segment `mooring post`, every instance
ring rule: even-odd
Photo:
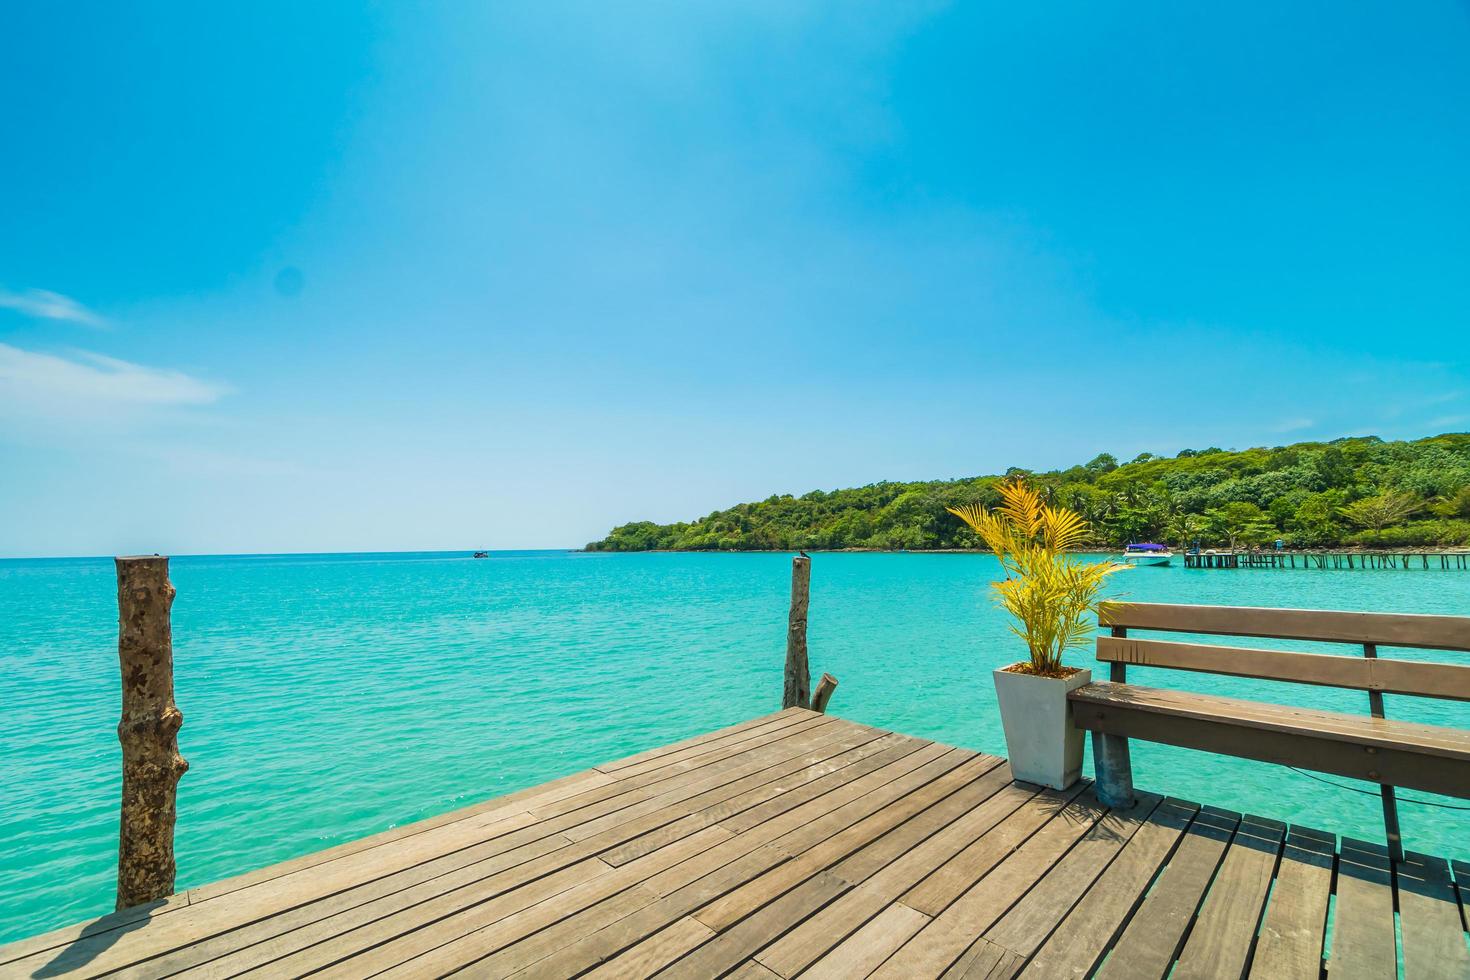
[[[177,734],[184,720],[174,701],[170,606],[176,593],[168,578],[168,558],[157,556],[115,558],[118,592],[122,713],[118,728],[123,760],[116,909],[121,909],[165,898],[174,892],[175,870],[174,839],[177,783],[189,766],[178,751]]]
[[[827,705],[838,684],[838,679],[829,673],[823,673],[812,695],[811,710],[824,714]]]
[[[810,589],[810,558],[804,554],[793,558],[783,698],[782,708],[800,707],[809,708],[811,703],[811,693],[807,643],[807,624]]]

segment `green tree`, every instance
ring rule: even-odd
[[[1434,507],[1434,511],[1441,516],[1453,518],[1470,518],[1470,485],[1462,487],[1456,492]]]
[[[1118,470],[1118,462],[1115,456],[1105,452],[1097,455],[1085,465],[1085,470],[1095,479],[1100,476]]]
[[[1423,508],[1422,501],[1410,493],[1398,491],[1385,491],[1374,496],[1363,498],[1339,508],[1339,512],[1357,526],[1376,531],[1400,523]]]
[[[1174,516],[1165,527],[1165,532],[1168,537],[1178,543],[1181,550],[1188,548],[1205,530],[1205,521],[1201,516],[1187,513],[1179,513]]]
[[[1234,550],[1241,544],[1259,544],[1275,536],[1278,532],[1258,505],[1249,502],[1235,501],[1209,511],[1205,515],[1205,521],[1211,532],[1227,540],[1230,549]]]
[[[1303,499],[1287,522],[1287,526],[1297,542],[1310,546],[1319,546],[1335,543],[1340,539],[1342,528],[1337,519],[1341,493],[1333,491],[1308,495]]]
[[[1139,456],[1124,465],[1105,452],[1087,463],[1029,476],[1043,502],[1077,511],[1092,525],[1090,545],[1111,547],[1159,535],[1186,540],[1206,532],[1237,542],[1269,539],[1279,528],[1297,544],[1332,545],[1347,539],[1349,525],[1362,528],[1351,539],[1379,546],[1460,544],[1470,535],[1470,433],[1394,442],[1365,437],[1271,448],[1183,450],[1173,457]],[[690,523],[657,524],[643,520],[622,525],[587,547],[591,550],[719,550],[868,547],[967,548],[979,546],[977,535],[946,509],[976,504],[990,509],[998,503],[997,476],[974,476],[956,480],[876,483],[867,486],[769,497],[715,511]]]

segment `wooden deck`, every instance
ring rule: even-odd
[[[1470,978],[1463,901],[1470,900],[1470,866],[1414,855],[1393,874],[1382,847],[1171,799],[1147,796],[1128,812],[1108,812],[1084,785],[1059,793],[1013,781],[1004,760],[793,708],[397,830],[184,893],[157,905],[131,910],[0,948],[0,976],[463,976],[874,977],[1298,977],[1329,978],[1393,977],[1399,956],[1408,978]]]

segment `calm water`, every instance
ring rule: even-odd
[[[610,555],[531,552],[495,554],[489,561],[437,554],[177,558],[172,565],[178,701],[187,719],[179,743],[192,768],[180,785],[179,888],[193,886],[428,816],[779,707],[789,569],[787,555]],[[115,587],[111,560],[0,561],[0,884],[0,942],[112,909],[119,773]],[[843,717],[996,753],[1005,751],[989,671],[1018,657],[1018,642],[983,592],[996,566],[986,555],[819,554],[814,561],[810,634],[814,674],[828,670],[842,679],[831,710]],[[1116,578],[1116,591],[1140,600],[1470,614],[1470,573],[1449,571],[1203,571],[1136,569]],[[1286,769],[1138,744],[1133,761],[1139,786],[1374,839],[1382,833],[1378,799],[1322,785]],[[1129,676],[1143,682],[1362,711],[1366,695],[1139,670]],[[1470,813],[1403,805],[1405,840],[1413,848],[1470,859]],[[1389,698],[1388,714],[1470,728],[1470,706]]]

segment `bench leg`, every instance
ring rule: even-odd
[[[1387,842],[1390,860],[1396,864],[1402,863],[1404,859],[1394,787],[1389,785],[1380,785]]]
[[[1093,731],[1092,736],[1095,776],[1095,793],[1099,801],[1105,806],[1116,809],[1129,809],[1135,804],[1128,739],[1122,736],[1105,734]]]

